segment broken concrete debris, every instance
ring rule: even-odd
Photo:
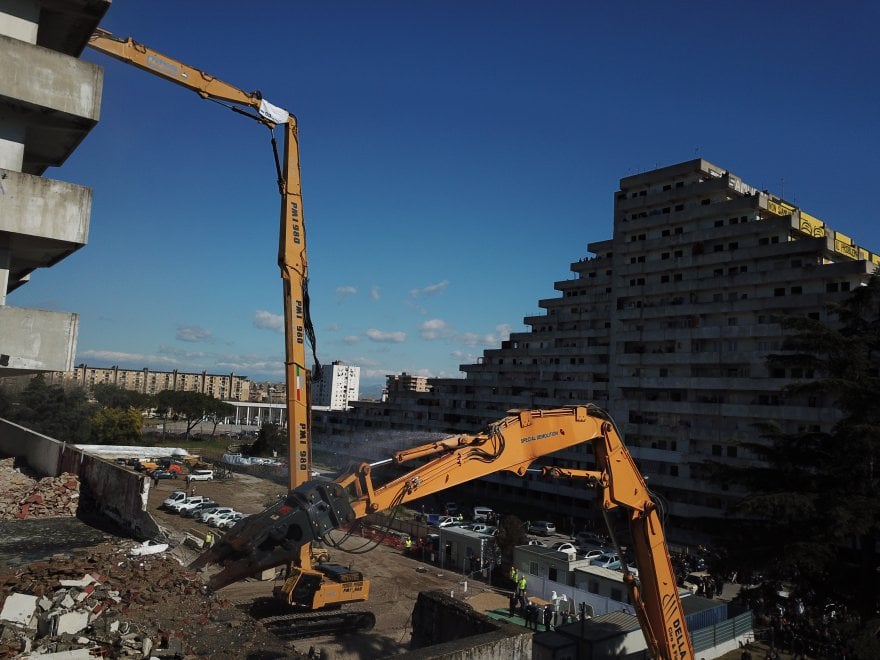
[[[3,485],[0,495],[0,520],[15,520],[13,519],[75,516],[79,503],[79,492],[80,484],[77,476],[69,473],[63,473],[57,477],[46,477],[38,480],[28,476],[15,467],[15,458],[0,459],[0,481]]]
[[[0,658],[19,657],[50,657],[63,652],[65,658],[104,656],[144,658],[184,656],[188,636],[182,630],[192,630],[197,620],[207,623],[229,604],[224,601],[206,598],[201,580],[169,556],[127,557],[130,542],[104,543],[84,556],[58,555],[47,561],[0,572]]]

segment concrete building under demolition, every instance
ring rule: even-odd
[[[99,115],[103,78],[102,68],[77,59],[111,2],[96,0],[73,0],[66,2],[6,2],[0,8],[0,59],[3,63],[3,74],[0,78],[0,377],[43,371],[67,371],[73,366],[79,321],[78,314],[13,307],[7,303],[9,295],[28,282],[34,271],[54,265],[87,243],[91,205],[91,191],[85,187],[43,177],[48,168],[61,166],[95,125]]]
[[[720,517],[742,494],[710,480],[699,468],[707,460],[745,465],[757,458],[742,445],[760,439],[754,424],[773,420],[787,432],[829,429],[838,416],[824,399],[782,393],[784,385],[814,377],[801,369],[768,370],[765,357],[781,348],[784,333],[780,320],[786,314],[828,320],[827,305],[840,301],[867,280],[880,263],[880,257],[798,207],[765,190],[758,190],[722,167],[698,159],[623,178],[614,199],[613,238],[587,244],[588,255],[571,265],[572,278],[553,283],[558,296],[537,301],[545,313],[523,319],[530,331],[514,334],[498,348],[485,351],[478,363],[462,365],[465,379],[430,379],[430,392],[394,389],[385,403],[356,402],[350,414],[317,413],[318,429],[330,436],[380,428],[473,433],[512,409],[543,408],[593,402],[610,412],[653,491],[663,497],[674,535],[687,542],[689,526],[695,519]],[[518,503],[520,511],[554,511],[558,522],[581,522],[591,517],[591,497],[575,486],[502,474],[482,479],[475,488],[481,503]],[[553,457],[559,465],[586,469],[593,463],[589,448],[581,446]]]

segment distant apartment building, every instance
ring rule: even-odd
[[[287,404],[286,391],[286,383],[260,382],[251,382],[249,392],[249,402],[255,402],[277,404]]]
[[[92,199],[91,189],[42,176],[51,167],[60,167],[98,122],[104,73],[100,67],[77,59],[109,6],[109,0],[56,2],[20,1],[0,3],[0,183],[0,377],[73,368],[80,317],[75,313],[13,307],[14,292],[45,268],[49,268],[87,243]]]
[[[347,365],[339,361],[335,361],[330,365],[322,365],[321,370],[321,378],[312,382],[312,403],[316,406],[326,407],[332,410],[345,410],[349,408],[352,402],[359,399],[360,367]]]
[[[138,370],[124,369],[117,366],[107,367],[97,367],[81,364],[68,372],[55,372],[46,376],[48,382],[62,384],[76,384],[88,390],[98,384],[107,384],[130,390],[152,395],[164,390],[190,391],[208,395],[218,399],[229,401],[249,401],[250,383],[246,377],[229,374],[210,374],[206,372],[153,371],[146,368]]]
[[[428,378],[423,376],[414,376],[404,372],[400,374],[386,375],[386,385],[383,392],[382,400],[385,401],[401,392],[428,392],[431,388]]]
[[[721,517],[742,494],[709,478],[701,466],[708,461],[750,466],[757,459],[743,444],[761,440],[754,424],[773,420],[785,431],[828,430],[838,417],[827,400],[782,392],[787,383],[810,380],[814,375],[801,369],[769,370],[765,356],[780,350],[785,334],[779,320],[786,314],[829,320],[828,304],[838,302],[867,280],[880,263],[880,257],[802,209],[765,190],[759,190],[720,166],[698,159],[621,179],[614,203],[613,238],[587,244],[589,255],[570,265],[572,276],[553,285],[559,295],[537,301],[544,313],[523,319],[531,330],[514,334],[498,348],[487,350],[476,364],[462,365],[464,379],[431,379],[432,392],[396,390],[386,403],[356,403],[351,414],[321,417],[322,431],[343,434],[363,427],[473,433],[512,409],[544,408],[593,402],[610,412],[651,488],[663,501],[669,522],[683,538],[696,519]],[[560,522],[596,517],[594,498],[575,485],[498,475],[480,481],[475,490],[481,503],[506,502],[554,512]],[[592,467],[591,450],[578,447],[549,458],[561,466]]]

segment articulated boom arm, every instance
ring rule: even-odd
[[[311,475],[311,425],[308,388],[310,382],[309,373],[305,366],[305,343],[308,339],[314,347],[314,335],[309,316],[307,286],[307,263],[299,159],[298,129],[295,117],[286,111],[265,101],[259,92],[245,92],[200,70],[157,52],[129,38],[121,39],[99,28],[90,38],[89,47],[193,91],[203,98],[227,104],[232,110],[257,121],[272,130],[279,124],[285,127],[283,158],[279,159],[274,136],[273,142],[281,203],[278,261],[283,282],[290,474],[289,487],[293,489],[308,481]]]
[[[400,464],[434,455],[439,457],[376,489],[373,485],[369,465],[363,465],[354,473],[339,478],[336,482],[356,496],[351,505],[357,518],[447,489],[496,472],[505,471],[524,476],[528,467],[538,458],[601,436],[610,429],[611,424],[602,417],[594,416],[599,409],[582,406],[547,410],[519,411],[490,425],[485,432],[475,435],[460,435],[395,453],[393,463]]]
[[[545,477],[582,478],[601,488],[604,511],[622,506],[629,514],[628,521],[638,573],[638,578],[629,571],[625,561],[621,562],[624,578],[652,657],[667,660],[693,660],[694,654],[660,517],[642,476],[614,428],[594,442],[594,452],[599,470],[593,471],[548,467],[543,469]]]
[[[377,465],[392,463],[399,465],[416,460],[429,461],[380,486],[373,483],[372,469],[376,465],[360,464],[330,483],[310,482],[290,492],[288,496],[260,514],[241,520],[220,542],[190,565],[195,569],[215,562],[225,567],[208,582],[214,590],[262,570],[299,558],[301,565],[307,564],[306,545],[371,513],[387,509],[503,470],[522,476],[536,459],[584,442],[592,441],[598,470],[590,471],[545,467],[542,472],[549,477],[582,477],[602,488],[605,510],[621,506],[630,511],[630,525],[640,578],[626,572],[625,577],[653,656],[670,660],[692,660],[693,654],[661,523],[645,483],[606,413],[595,406],[578,406],[555,409],[513,412],[477,435],[457,435],[400,452]]]
[[[271,567],[298,560],[301,565],[307,565],[306,545],[322,537],[332,530],[345,526],[370,513],[386,509],[503,470],[523,475],[530,464],[537,458],[600,436],[612,427],[598,408],[582,406],[558,409],[518,412],[490,425],[486,431],[475,436],[459,435],[397,453],[385,463],[403,464],[412,460],[437,457],[384,485],[375,486],[372,479],[372,466],[368,464],[355,466],[332,483],[310,482],[290,491],[286,497],[259,514],[242,520],[216,545],[193,562],[192,567],[199,568],[210,563],[224,564],[224,569],[210,580],[209,585],[216,589]]]

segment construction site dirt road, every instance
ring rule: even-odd
[[[345,541],[344,547],[356,551],[352,554],[331,548],[331,560],[363,572],[372,582],[369,602],[345,606],[351,609],[371,610],[376,616],[376,625],[371,631],[343,636],[312,638],[293,642],[297,651],[320,650],[327,658],[344,659],[391,657],[409,651],[412,611],[420,591],[440,590],[462,600],[470,600],[477,610],[507,606],[506,597],[496,595],[483,584],[471,581],[466,584],[463,575],[441,570],[406,557],[396,550],[353,535]],[[244,513],[256,513],[287,491],[271,481],[237,473],[232,479],[224,481],[206,481],[193,484],[196,494],[210,497],[223,506],[230,506]],[[151,489],[148,507],[159,524],[175,534],[186,533],[202,535],[209,530],[216,534],[217,530],[190,518],[167,512],[160,508],[162,501],[175,490],[186,490],[186,481],[164,480]],[[242,581],[225,587],[217,593],[246,612],[270,597],[277,582],[270,579]],[[179,546],[176,551],[186,561],[196,558],[197,550]]]

